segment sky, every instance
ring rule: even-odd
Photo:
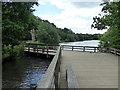
[[[93,17],[98,15],[101,12],[102,6],[100,6],[101,0],[38,0],[39,6],[35,6],[33,7],[37,10],[34,13],[34,15],[39,17],[44,20],[48,20],[49,22],[53,23],[59,28],[65,28],[65,27],[72,30],[72,31],[76,33],[80,33],[87,34],[85,33],[92,34],[98,33],[102,34],[107,31],[105,30],[99,30],[92,28],[91,30],[91,25],[93,22]]]

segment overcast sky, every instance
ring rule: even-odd
[[[101,3],[101,0],[38,0],[38,1],[40,5],[33,7],[37,10],[33,13],[37,16],[45,20],[51,21],[50,22],[55,24],[57,27],[62,28],[66,27],[67,28],[71,29],[73,32],[78,33],[88,33],[92,34],[97,33],[103,33],[107,30],[100,31],[102,30],[91,29],[91,25],[93,21],[93,19],[92,18],[100,13],[102,8],[99,4]]]

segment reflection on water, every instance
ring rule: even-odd
[[[82,41],[74,42],[70,42],[60,43],[60,45],[66,45],[79,46],[98,46],[98,45],[100,41],[98,40],[85,40],[87,41]]]
[[[36,57],[28,57],[21,59],[17,60],[13,60],[2,65],[2,87],[5,88],[30,88],[32,86],[36,86],[43,75],[47,69],[50,63],[50,60],[45,59]]]

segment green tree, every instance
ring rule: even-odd
[[[2,38],[3,44],[8,44],[6,45],[10,44],[14,45],[14,44],[18,43],[18,42],[26,37],[26,33],[28,33],[30,26],[31,17],[33,14],[31,13],[35,10],[31,8],[34,7],[32,6],[36,4],[37,6],[37,3],[29,2],[23,2],[25,3],[21,2],[22,3],[14,2],[3,2],[2,5],[2,31],[3,35],[2,33],[3,37]]]
[[[94,22],[93,22],[92,26],[93,28],[97,28],[98,30],[102,30],[106,29],[108,30],[101,38],[101,46],[108,47],[120,48],[120,2],[106,2],[100,5],[103,5],[102,12],[101,10],[102,13],[97,16],[93,17]]]
[[[44,20],[39,19],[39,23],[38,28],[36,35],[38,41],[43,43],[50,44],[58,44],[60,40],[57,30],[56,26],[52,23],[48,22],[50,21]]]

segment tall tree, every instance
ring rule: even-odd
[[[17,43],[24,38],[25,38],[26,32],[28,33],[28,31],[30,27],[29,28],[30,24],[31,18],[33,14],[31,13],[35,10],[32,8],[35,3],[37,6],[37,3],[29,2],[23,2],[25,3],[21,2],[20,3],[16,2],[3,2],[2,5],[2,30],[3,36],[2,38],[3,44],[15,44]]]

